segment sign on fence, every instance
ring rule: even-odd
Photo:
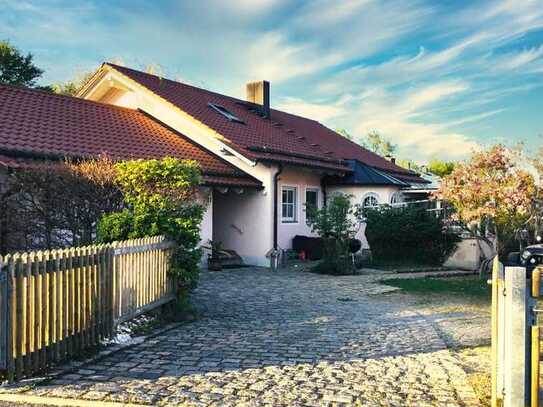
[[[170,260],[174,245],[163,237],[158,236],[108,244],[49,251],[10,254],[0,259],[0,368],[8,372],[8,380],[13,381],[41,370],[51,364],[73,356],[86,348],[98,345],[102,339],[112,336],[115,325],[137,315],[174,299],[175,291],[174,283],[169,276]]]

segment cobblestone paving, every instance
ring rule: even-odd
[[[158,405],[221,406],[326,406],[330,405],[389,406],[477,406],[478,402],[459,363],[447,348],[441,331],[434,321],[447,319],[447,314],[439,315],[421,312],[419,307],[404,301],[397,302],[389,295],[374,295],[387,288],[377,284],[372,276],[333,277],[290,271],[274,273],[256,268],[204,274],[192,300],[203,316],[198,321],[181,326],[136,346],[114,354],[100,361],[30,390],[29,394]]]

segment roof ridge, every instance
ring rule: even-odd
[[[245,103],[249,101],[237,98],[236,97],[224,94],[190,84],[176,80],[171,79],[166,77],[153,74],[135,69],[108,62],[104,62],[104,64],[112,67],[115,69],[119,68],[124,69],[140,74],[142,74],[156,78],[160,80],[164,80],[188,87],[223,97],[229,98],[237,102],[243,102]]]
[[[104,64],[116,68],[125,69],[136,73],[143,74],[154,77],[161,80],[165,80],[177,84],[185,86],[212,94],[231,99],[235,102],[240,103],[244,103],[255,104],[250,101],[221,93],[201,87],[197,86],[184,82],[179,81],[135,69],[128,67],[108,62],[104,62]],[[326,127],[321,123],[317,120],[292,113],[284,110],[280,110],[275,108],[271,108],[271,112],[276,112],[300,118],[306,120],[321,124],[321,126]]]
[[[53,92],[43,89],[30,88],[18,85],[4,84],[0,84],[0,88],[6,88],[12,90],[20,91],[37,94],[41,94],[44,96],[53,97],[74,101],[77,103],[82,103],[93,104],[101,107],[112,108],[125,111],[138,113],[137,109],[130,108],[106,103],[82,98],[74,96],[61,94]]]

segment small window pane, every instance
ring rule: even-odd
[[[282,192],[282,216],[283,222],[296,222],[296,212],[297,214],[296,205],[296,188],[292,187],[283,187]]]

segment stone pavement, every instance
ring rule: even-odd
[[[181,326],[73,372],[28,390],[27,394],[101,401],[112,401],[153,405],[224,406],[352,406],[478,406],[478,401],[459,362],[447,348],[448,317],[448,311],[429,313],[405,296],[379,293],[388,289],[378,284],[376,275],[333,277],[293,271],[270,272],[266,269],[247,269],[205,272],[192,300],[202,315],[199,320]],[[456,310],[450,318],[479,318]],[[486,319],[479,319],[478,325],[484,332]],[[452,331],[457,336],[459,324]]]

